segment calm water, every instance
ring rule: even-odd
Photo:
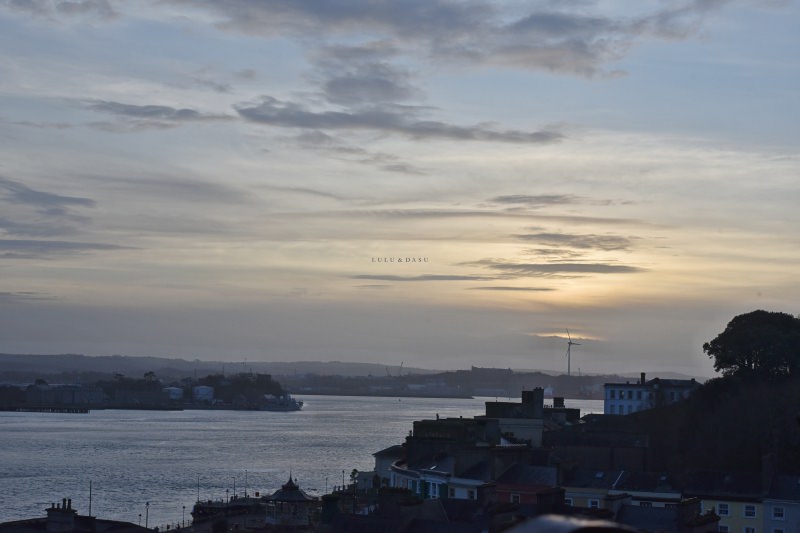
[[[304,410],[292,413],[228,411],[184,411],[180,412],[97,410],[88,414],[0,413],[0,521],[44,516],[44,509],[65,497],[73,499],[73,506],[82,514],[88,513],[90,480],[93,486],[92,515],[137,523],[145,518],[145,502],[149,502],[149,526],[180,523],[186,505],[186,518],[199,493],[201,499],[223,499],[228,494],[242,494],[246,479],[248,493],[273,491],[285,482],[291,472],[307,492],[321,494],[342,483],[342,471],[373,470],[373,452],[403,441],[415,420],[440,417],[470,417],[483,412],[485,399],[445,399],[306,396]],[[583,414],[602,411],[602,401],[567,400],[568,407],[580,407]]]

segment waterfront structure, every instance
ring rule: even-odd
[[[648,381],[643,371],[638,381],[622,383],[605,383],[604,388],[604,414],[611,415],[623,415],[677,402],[689,397],[692,392],[701,385],[694,379],[687,380],[654,378]]]
[[[299,488],[290,475],[289,480],[278,490],[271,495],[264,498],[266,502],[266,517],[265,521],[268,531],[309,531],[312,525],[313,511],[319,508],[319,499],[309,495]]]

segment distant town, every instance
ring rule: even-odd
[[[470,418],[436,418],[414,421],[405,440],[373,453],[375,467],[369,472],[351,471],[348,480],[320,497],[310,495],[290,474],[281,488],[270,494],[236,494],[223,500],[195,502],[189,523],[172,524],[167,529],[188,533],[237,531],[374,532],[628,531],[690,533],[797,533],[800,523],[800,317],[757,311],[734,318],[723,333],[702,346],[722,376],[702,383],[693,378],[653,377],[642,371],[637,378],[618,378],[597,385],[589,376],[559,376],[475,367],[464,371],[422,375],[387,372],[386,376],[335,377],[293,376],[290,390],[306,393],[423,394],[497,396],[485,402],[484,413]],[[207,408],[262,409],[264,398],[290,398],[286,385],[265,374],[238,372],[164,382],[152,370],[138,379],[119,375],[90,384],[51,385],[41,378],[31,384],[3,386],[5,407],[53,409],[75,405],[136,408]],[[147,526],[110,521],[79,512],[67,497],[46,509],[46,516],[0,524],[0,533],[150,531]],[[564,402],[574,394],[603,399],[603,414],[586,414]],[[523,386],[541,377],[546,383]],[[510,399],[510,388],[519,387]]]
[[[0,354],[0,409],[92,409],[111,408],[156,409],[209,408],[256,409],[263,407],[263,396],[284,397],[288,394],[452,398],[488,397],[517,398],[523,389],[542,388],[547,396],[603,400],[605,383],[633,381],[639,378],[614,375],[572,375],[505,369],[475,367],[465,370],[441,372],[379,365],[336,363],[285,363],[265,364],[190,362],[172,359],[115,356],[98,358],[76,355],[22,355]],[[271,366],[284,374],[276,375],[257,371]]]

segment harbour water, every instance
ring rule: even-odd
[[[92,515],[161,527],[190,519],[189,513],[196,500],[217,500],[236,495],[273,492],[292,475],[311,494],[322,494],[347,481],[352,470],[371,471],[374,465],[372,453],[402,442],[416,420],[440,417],[471,417],[484,412],[484,402],[495,398],[453,399],[310,396],[297,398],[306,402],[301,412],[95,410],[88,414],[24,413],[0,413],[0,522],[43,516],[48,505],[69,497],[80,514],[89,513],[89,487],[92,483]],[[581,413],[602,412],[602,400],[566,400],[566,406],[581,408]]]

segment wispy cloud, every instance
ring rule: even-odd
[[[91,198],[67,196],[33,189],[20,182],[8,179],[0,176],[0,190],[4,190],[6,193],[4,200],[13,203],[19,203],[31,205],[47,209],[54,208],[62,208],[68,206],[73,206],[94,207],[95,203]]]
[[[494,279],[489,277],[481,276],[451,275],[430,275],[408,276],[386,275],[367,275],[365,274],[352,276],[351,279],[357,279],[381,281],[413,282],[436,281],[484,281]]]
[[[86,197],[68,196],[32,188],[19,181],[13,180],[0,176],[0,206],[5,205],[3,212],[8,216],[0,216],[0,230],[11,236],[42,237],[51,237],[73,233],[77,224],[89,223],[90,219],[76,211],[76,209],[95,207],[95,200]]]
[[[589,274],[622,274],[639,273],[647,270],[638,267],[613,263],[565,262],[535,263],[518,263],[486,259],[479,261],[462,263],[465,265],[473,265],[487,268],[498,273],[498,276],[508,279],[531,277],[566,277]]]
[[[499,4],[476,0],[455,3],[445,0],[410,0],[399,3],[388,0],[373,2],[346,1],[333,3],[317,1],[298,2],[283,0],[256,3],[248,0],[232,0],[222,3],[212,0],[164,0],[169,3],[203,9],[220,17],[219,26],[225,29],[263,36],[292,35],[311,40],[335,36],[381,34],[387,35],[393,46],[404,49],[408,53],[421,53],[435,61],[512,66],[525,69],[536,69],[588,76],[603,74],[604,65],[621,57],[639,40],[645,38],[684,39],[696,34],[708,13],[724,8],[728,2],[724,0],[695,0],[672,3],[637,16],[617,17],[591,13],[592,6],[575,9],[568,3],[532,4],[525,10],[505,9]],[[341,78],[341,89],[349,85],[346,75]],[[399,88],[401,84],[385,86],[390,89]],[[344,92],[334,91],[348,98]]]
[[[54,297],[46,294],[33,291],[19,291],[17,292],[0,292],[0,303],[10,304],[19,303],[23,303],[31,301],[54,300]]]
[[[145,129],[166,129],[176,127],[188,123],[212,121],[230,120],[235,117],[222,114],[205,113],[189,108],[178,108],[162,105],[136,105],[112,101],[94,100],[87,102],[86,107],[91,110],[116,116],[125,121],[121,123],[95,122],[89,123],[91,127],[111,132],[139,131]]]
[[[504,286],[484,286],[480,287],[472,287],[468,290],[495,291],[509,291],[514,292],[518,291],[523,292],[547,292],[554,291],[554,288],[534,287],[526,287]]]
[[[92,252],[130,249],[130,247],[110,244],[44,240],[0,239],[0,258],[15,259],[49,258],[55,256],[80,254]]]
[[[559,132],[552,130],[531,131],[509,130],[496,130],[483,125],[461,126],[433,120],[417,120],[404,109],[387,107],[351,110],[329,111],[314,111],[299,103],[282,101],[270,96],[264,96],[259,103],[246,103],[235,106],[236,111],[246,120],[276,127],[301,128],[315,130],[347,130],[358,131],[365,130],[377,132],[400,134],[416,140],[432,139],[542,144],[560,141],[565,137]]]
[[[407,70],[392,64],[388,60],[398,55],[396,47],[385,41],[378,41],[355,46],[334,45],[322,48],[313,53],[323,97],[330,103],[351,107],[368,106],[416,100],[421,96],[421,92],[412,82],[413,75]]]
[[[527,242],[532,242],[549,246],[561,246],[580,249],[596,249],[606,251],[629,250],[632,245],[632,240],[626,237],[613,235],[577,234],[553,233],[535,233],[531,234],[523,234],[515,235],[516,238]]]
[[[114,9],[108,0],[0,0],[1,5],[18,12],[55,21],[63,19],[82,18],[105,20],[111,20],[117,18],[119,14]]]
[[[573,195],[518,195],[507,195],[494,197],[488,201],[495,203],[515,205],[519,205],[527,207],[536,208],[545,206],[571,204],[576,203],[577,197]]]
[[[360,147],[349,145],[334,137],[318,130],[309,130],[289,138],[303,148],[313,150],[319,153],[323,153],[335,158],[372,166],[385,171],[418,175],[425,174],[425,171],[411,164],[392,154],[370,151]]]

